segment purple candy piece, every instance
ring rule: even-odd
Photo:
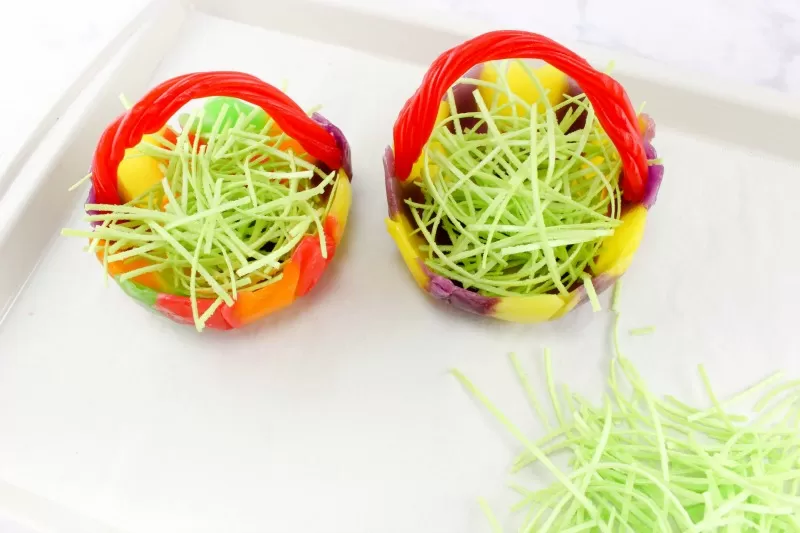
[[[352,181],[353,176],[352,172],[351,157],[351,152],[349,144],[346,138],[341,130],[322,115],[316,112],[312,114],[312,120],[313,120],[323,126],[328,132],[332,134],[336,142],[342,153],[342,167]]]
[[[461,82],[460,80],[453,86],[453,90],[457,111],[464,112],[477,111],[477,104],[471,95],[478,86],[474,84]],[[479,79],[483,69],[483,64],[479,64],[467,71],[460,79]],[[447,100],[447,94],[442,96],[442,101]]]
[[[96,193],[93,185],[90,185],[90,187],[86,202],[86,204],[96,204]],[[87,210],[87,215],[94,215],[101,214],[98,210]],[[91,226],[95,227],[101,224],[101,221],[95,221],[90,222]]]
[[[602,274],[592,279],[592,284],[597,294],[600,294],[611,287],[617,281],[618,277]],[[578,299],[573,309],[582,305],[589,301],[585,286],[582,284],[573,291],[572,299]]]
[[[584,92],[577,82],[571,78],[568,78],[568,83],[567,96],[574,97],[580,95]],[[566,133],[570,133],[584,128],[587,115],[584,110],[575,120]],[[576,110],[578,107],[573,104],[562,107],[556,111],[556,117],[559,122],[563,120],[569,109]]]
[[[395,176],[395,171],[394,156],[391,147],[387,147],[384,156],[384,163],[385,183],[387,202],[389,210],[389,215],[392,219],[399,212],[408,219],[412,219],[410,211],[404,200],[410,199],[418,203],[424,202],[424,196],[421,190],[415,186],[405,186],[402,181]]]
[[[583,89],[580,86],[571,76],[568,80],[568,90],[567,94],[570,96],[577,96],[584,93]]]
[[[644,146],[645,150],[645,154],[648,160],[652,160],[657,158],[657,153],[653,145],[648,141],[646,141]]]
[[[386,195],[389,213],[390,218],[395,218],[395,215],[401,210],[403,203],[403,190],[401,182],[395,177],[395,167],[393,151],[391,147],[387,147],[383,159],[385,178]]]
[[[648,166],[648,174],[643,201],[643,205],[648,209],[656,203],[657,197],[664,175],[664,166],[660,164]],[[657,152],[649,141],[645,143],[645,150],[648,160],[657,159]]]
[[[454,101],[457,113],[470,113],[478,111],[478,106],[473,94],[478,85],[458,81],[453,87]],[[479,79],[483,69],[483,64],[478,64],[463,75],[461,79]],[[480,119],[476,118],[462,118],[460,122],[462,129],[474,129]],[[477,131],[477,133],[486,133],[487,129],[486,125],[482,125]],[[455,123],[451,121],[447,126],[451,131],[455,132]],[[443,102],[447,97],[446,93],[443,97]]]
[[[441,276],[435,276],[430,279],[427,289],[430,294],[435,298],[445,300],[449,298],[454,288],[453,282]]]
[[[429,269],[423,267],[430,280],[428,285],[427,290],[434,298],[445,301],[455,307],[464,311],[479,315],[491,315],[499,299],[484,296],[457,286],[450,280],[441,276],[432,274]]]

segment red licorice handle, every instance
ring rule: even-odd
[[[609,76],[596,70],[583,58],[547,37],[524,31],[495,31],[478,36],[441,54],[431,65],[421,85],[403,107],[394,126],[394,143],[397,178],[407,179],[415,162],[419,157],[434,128],[439,105],[447,90],[473,66],[487,61],[516,58],[544,60],[577,82],[593,106],[596,116],[620,154],[623,166],[622,187],[624,197],[631,202],[642,201],[647,173],[647,160],[635,112],[623,87]]]
[[[251,75],[238,72],[217,71],[188,74],[169,79],[154,88],[129,110],[108,126],[101,136],[95,151],[92,163],[92,180],[97,203],[116,204],[120,202],[117,187],[117,169],[124,156],[125,150],[138,144],[144,135],[158,131],[180,108],[193,99],[215,96],[227,96],[241,99],[264,110],[287,135],[298,141],[307,152],[333,169],[341,167],[342,153],[333,136],[321,125],[311,119],[298,105],[279,89]]]

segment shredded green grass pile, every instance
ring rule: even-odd
[[[585,95],[570,97],[552,107],[533,70],[525,64],[529,78],[539,87],[540,101],[530,106],[510,89],[504,64],[499,66],[497,83],[469,79],[470,84],[492,88],[493,101],[485,102],[477,89],[473,92],[478,112],[457,112],[452,88],[448,95],[451,116],[437,124],[424,151],[420,187],[424,201],[407,200],[418,231],[426,242],[422,249],[427,254],[426,265],[434,272],[458,282],[462,286],[488,296],[504,296],[558,292],[565,295],[592,265],[602,240],[613,233],[621,213],[621,197],[618,181],[621,165],[615,148],[600,126]],[[583,115],[586,126],[570,130]],[[476,124],[467,129],[461,124],[468,119]],[[524,115],[517,112],[523,107],[529,110]]]
[[[631,362],[620,352],[616,325],[614,336],[615,355],[610,368],[609,391],[598,405],[564,387],[558,392],[551,369],[549,351],[545,350],[544,362],[548,391],[556,417],[555,423],[546,414],[518,359],[512,355],[512,364],[531,403],[548,435],[541,439],[530,439],[461,373],[454,371],[455,376],[525,448],[512,468],[517,473],[538,463],[549,469],[556,481],[540,491],[513,484],[521,499],[512,509],[522,514],[521,533],[629,532],[634,533],[795,533],[800,531],[800,380],[784,381],[780,371],[725,401],[719,400],[702,365],[698,371],[712,407],[702,408],[691,407],[671,396],[655,397]],[[730,411],[731,406],[760,394],[749,416]],[[481,503],[495,533],[503,530],[485,502]],[[561,469],[554,464],[566,456],[570,469]]]
[[[85,208],[103,213],[85,216],[85,220],[102,222],[92,231],[64,230],[62,234],[90,238],[89,252],[104,249],[104,263],[144,259],[148,265],[122,274],[120,279],[128,280],[149,272],[157,272],[172,289],[168,292],[191,297],[198,331],[221,304],[232,305],[239,292],[257,290],[281,279],[283,265],[306,233],[318,233],[323,257],[327,256],[323,221],[327,215],[336,173],[327,174],[292,151],[280,149],[288,139],[284,133],[273,134],[274,124],[270,118],[263,124],[262,111],[256,108],[247,114],[239,113],[237,121],[223,124],[223,118],[230,115],[224,105],[209,133],[200,134],[204,110],[195,111],[189,115],[175,144],[155,136],[158,145],[144,142],[136,147],[141,154],[131,157],[153,156],[164,161],[164,179],[144,194],[123,205],[93,204]],[[202,316],[198,313],[197,300],[201,298],[212,298],[216,301]],[[258,117],[262,127],[251,124]]]

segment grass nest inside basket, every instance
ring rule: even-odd
[[[621,223],[622,195],[618,184],[622,165],[617,151],[599,123],[585,94],[567,96],[554,106],[530,66],[520,60],[519,64],[538,88],[539,98],[532,106],[512,90],[506,77],[507,65],[489,65],[498,72],[495,83],[473,78],[459,80],[477,87],[473,92],[476,110],[467,112],[457,109],[452,88],[447,97],[451,115],[437,124],[422,154],[416,196],[406,200],[418,232],[425,241],[420,251],[427,254],[425,265],[432,271],[484,296],[506,296],[557,293],[565,295],[590,272],[602,241]]]
[[[247,106],[248,113],[230,109],[224,104],[213,124],[208,124],[202,108],[182,118],[183,126],[174,143],[156,134],[138,145],[134,154],[126,157],[151,157],[160,161],[164,178],[144,193],[121,205],[88,204],[86,220],[98,224],[93,231],[67,231],[63,233],[90,238],[90,252],[101,252],[106,272],[110,262],[144,260],[141,267],[121,273],[120,281],[132,280],[146,273],[156,273],[168,288],[165,292],[190,297],[195,324],[199,330],[221,305],[233,305],[238,293],[261,289],[281,279],[283,266],[305,234],[318,234],[322,257],[327,258],[328,250],[323,226],[334,193],[336,172],[325,172],[307,159],[297,143],[285,135],[260,109]],[[201,314],[198,308],[198,299],[214,299],[214,303]]]

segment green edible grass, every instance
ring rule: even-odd
[[[634,336],[642,336],[654,334],[656,329],[655,326],[643,326],[645,327],[634,328],[629,330],[629,335]]]
[[[583,274],[582,277],[587,296],[594,312],[598,312],[602,310],[602,307],[595,289],[591,279],[591,276],[587,274]]]
[[[335,182],[335,171],[327,174],[298,154],[280,149],[286,134],[270,134],[273,124],[271,118],[260,130],[251,125],[256,111],[239,115],[235,124],[221,125],[227,110],[224,106],[210,133],[202,135],[206,145],[200,145],[203,110],[183,116],[183,128],[175,145],[159,138],[160,146],[144,143],[137,145],[138,151],[163,160],[164,179],[143,195],[123,205],[88,204],[85,209],[102,213],[86,216],[84,220],[102,222],[92,230],[63,230],[63,235],[90,238],[89,252],[94,253],[102,241],[106,244],[105,269],[110,261],[146,260],[147,266],[121,274],[120,280],[129,280],[149,272],[157,272],[171,288],[169,292],[190,297],[196,326],[199,331],[220,305],[232,305],[238,293],[258,290],[282,278],[282,267],[305,234],[319,233],[322,256],[328,256],[322,224],[327,214]],[[197,299],[212,299],[214,304],[204,313],[199,313]],[[194,133],[194,142],[190,141],[189,133]]]
[[[712,388],[712,381],[701,364],[698,368],[699,379],[713,407],[693,408],[670,396],[656,397],[629,359],[620,350],[617,319],[615,323],[614,350],[606,392],[600,402],[593,403],[565,388],[566,403],[558,398],[548,349],[545,353],[543,369],[557,423],[554,428],[548,420],[542,424],[547,435],[537,440],[528,437],[471,381],[459,371],[452,372],[470,394],[480,402],[520,444],[523,450],[515,463],[514,472],[523,472],[538,464],[550,472],[555,482],[544,488],[527,488],[519,481],[512,486],[521,498],[512,508],[520,520],[519,532],[564,532],[753,533],[787,533],[800,531],[800,384],[796,381],[782,381],[782,372],[774,374],[730,398],[721,400]],[[519,359],[512,355],[512,366],[539,418],[547,420]],[[769,412],[769,423],[728,410],[730,406],[758,394],[762,393],[754,408],[756,413]],[[493,532],[499,531],[499,523],[485,501],[480,504],[490,519]],[[566,460],[567,468],[556,467]]]
[[[452,114],[436,126],[422,156],[420,187],[424,201],[406,200],[419,233],[426,243],[422,246],[428,268],[482,294],[494,297],[555,292],[566,294],[591,268],[602,240],[611,235],[620,222],[621,198],[618,180],[621,167],[618,154],[598,122],[585,95],[570,97],[554,108],[540,85],[540,101],[529,106],[512,92],[505,77],[506,66],[500,65],[496,84],[472,79],[469,83],[493,88],[493,101],[485,102],[477,89],[473,92],[478,108],[476,112],[456,113],[452,90],[448,96]],[[571,132],[572,126],[581,114],[585,115],[585,127]],[[468,130],[461,123],[469,118],[478,122]],[[534,71],[525,65],[533,82],[539,84]],[[529,110],[521,117],[516,111],[518,104]],[[500,95],[507,97],[501,105]]]

